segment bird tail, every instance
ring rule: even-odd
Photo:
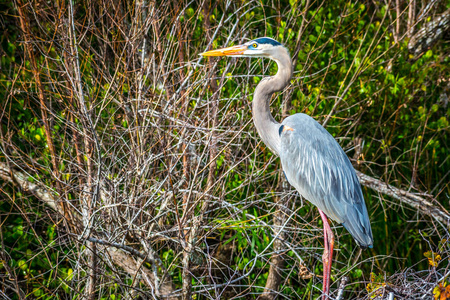
[[[373,248],[373,237],[371,227],[369,222],[368,217],[365,218],[360,215],[366,215],[367,217],[367,212],[360,214],[356,211],[355,211],[347,215],[347,220],[342,224],[349,232],[353,237],[360,247],[364,249],[367,248]],[[364,204],[363,206],[363,210],[366,210]]]

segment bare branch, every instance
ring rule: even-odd
[[[450,216],[448,212],[444,208],[440,208],[434,205],[422,197],[416,195],[406,191],[385,183],[377,179],[357,171],[358,176],[362,185],[370,188],[380,193],[393,197],[393,198],[418,210],[422,213],[430,216],[447,227],[450,222]]]
[[[410,52],[414,54],[415,57],[417,57],[421,54],[426,51],[434,45],[450,28],[450,8],[443,13],[423,25],[421,29],[416,32],[411,38],[408,44],[408,48]]]
[[[154,288],[155,286],[154,282],[155,278],[154,273],[143,266],[128,255],[119,249],[123,249],[132,254],[152,263],[156,262],[155,260],[145,256],[139,252],[128,246],[108,242],[94,238],[89,238],[89,241],[108,247],[100,247],[96,250],[97,255],[104,255],[105,251],[107,251],[115,264],[123,268],[126,272],[132,276],[135,276],[137,272],[141,271],[146,274],[149,280],[142,282],[150,288]],[[61,208],[57,205],[52,193],[50,192],[39,184],[31,182],[27,176],[24,173],[10,169],[6,163],[0,162],[0,178],[6,181],[16,185],[23,191],[33,194],[37,198],[56,211],[62,214]],[[176,299],[176,297],[169,295],[174,292],[174,288],[169,278],[167,278],[160,286],[160,290],[158,294],[162,297],[172,299]],[[81,221],[79,219],[73,223],[81,225]]]

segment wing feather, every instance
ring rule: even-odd
[[[366,247],[373,245],[373,240],[369,218],[359,182],[353,167],[343,150],[331,135],[317,122],[312,118],[304,114],[296,114],[285,119],[281,125],[294,130],[284,130],[280,127],[281,150],[280,155],[282,166],[289,183],[295,187],[300,194],[324,212],[327,216],[336,221],[343,224],[361,246]]]

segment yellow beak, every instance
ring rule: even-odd
[[[205,56],[228,56],[239,55],[243,55],[245,50],[247,50],[247,46],[241,45],[236,45],[238,46],[234,46],[220,49],[208,51],[200,54],[198,55]]]

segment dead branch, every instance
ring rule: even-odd
[[[44,124],[45,137],[50,153],[51,160],[56,179],[56,187],[59,194],[62,191],[59,180],[60,180],[58,157],[57,157],[54,144],[51,135],[51,130],[48,115],[49,110],[44,90],[44,86],[42,82],[39,68],[36,57],[34,53],[32,41],[33,39],[30,27],[30,20],[26,12],[26,5],[23,4],[21,0],[17,0],[17,4],[16,6],[19,13],[19,18],[21,30],[23,31],[24,35],[27,53],[30,61],[33,75],[37,88],[41,114],[43,124]],[[66,221],[70,221],[70,211],[66,206],[64,202],[59,203],[63,209]]]
[[[124,271],[133,276],[134,276],[140,271],[143,275],[141,282],[146,285],[150,288],[154,290],[155,286],[156,279],[153,272],[149,270],[149,269],[142,265],[142,261],[139,261],[128,255],[121,250],[115,247],[107,247],[101,248],[99,247],[98,253],[105,253],[110,256],[115,265],[121,267]],[[160,297],[166,299],[181,299],[178,295],[174,294],[175,288],[170,280],[167,280],[159,284],[159,292],[155,290],[155,294]]]
[[[336,300],[341,300],[343,296],[346,285],[349,279],[347,276],[344,276],[341,280],[338,290],[338,291],[337,295]]]
[[[114,264],[125,270],[130,276],[134,277],[137,272],[141,271],[147,279],[142,282],[151,289],[154,289],[155,285],[155,277],[152,271],[149,270],[144,266],[119,248],[122,248],[131,254],[137,256],[142,259],[142,254],[137,255],[139,252],[133,248],[115,243],[102,242],[102,240],[94,238],[90,238],[89,241],[93,243],[97,243],[102,246],[99,246],[95,254],[103,256],[106,252],[109,254]],[[62,215],[64,215],[61,208],[57,204],[52,192],[38,184],[31,182],[25,173],[13,170],[5,163],[0,162],[0,178],[19,187],[23,191],[32,194],[37,198],[48,206]],[[159,293],[160,297],[172,299],[179,299],[176,297],[171,295],[175,289],[169,277],[159,285]],[[79,215],[73,213],[74,218],[76,218],[74,224],[81,226],[82,223]],[[145,260],[153,261],[151,258],[145,258]]]
[[[450,8],[443,13],[439,16],[424,24],[420,30],[412,36],[408,44],[408,50],[413,53],[416,58],[421,54],[426,51],[430,48],[449,30],[450,26]]]
[[[422,213],[430,216],[440,223],[442,223],[446,226],[448,226],[450,219],[450,214],[442,208],[436,206],[422,197],[418,196],[414,194],[385,183],[377,179],[357,171],[358,176],[362,185],[370,188],[380,193],[393,197],[393,198],[418,210]]]
[[[14,171],[8,167],[7,163],[0,162],[0,177],[6,181],[19,186],[20,189],[28,193],[32,194],[54,210],[60,212],[60,211],[57,205],[57,202],[54,198],[51,192],[40,186],[30,181],[29,178],[32,176],[28,176],[22,172]],[[75,214],[74,217],[79,218]]]

